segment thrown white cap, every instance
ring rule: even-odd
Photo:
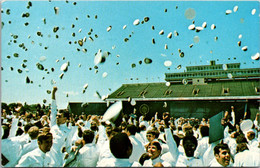
[[[246,120],[245,120],[240,124],[240,128],[243,133],[247,132],[252,128],[253,124],[252,120],[248,119]]]

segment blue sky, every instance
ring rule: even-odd
[[[183,72],[186,66],[203,65],[208,65],[210,60],[216,60],[217,64],[241,62],[241,68],[252,68],[259,67],[259,60],[252,60],[251,56],[259,52],[259,2],[255,1],[125,1],[67,1],[32,1],[32,6],[27,10],[28,1],[6,1],[1,3],[1,19],[4,24],[1,30],[1,68],[1,101],[6,103],[19,102],[31,104],[42,103],[43,99],[47,99],[47,104],[51,102],[51,95],[46,92],[54,86],[58,86],[57,98],[58,108],[65,108],[68,102],[94,102],[101,101],[95,94],[97,90],[101,96],[110,94],[125,83],[165,82],[164,72]],[[99,50],[111,52],[104,63],[98,64],[98,72],[95,74],[94,63],[95,54]],[[204,21],[208,26],[199,32],[187,28],[194,22],[195,26],[201,27]],[[60,67],[69,60],[70,64],[62,79],[58,78],[61,73]],[[193,19],[186,18],[184,13],[192,9],[196,12]],[[141,21],[148,16],[150,21],[137,25],[132,24],[137,19]],[[82,47],[73,43],[85,37],[87,38]],[[41,63],[47,71],[37,69],[36,63]],[[164,61],[172,61],[171,67],[164,67]],[[152,63],[144,64],[144,58],[152,58]],[[178,49],[184,52],[184,57],[180,58]],[[22,17],[22,13],[30,13],[30,17]],[[34,83],[26,84],[26,76]],[[54,11],[54,6],[60,8],[57,15]],[[174,33],[171,39],[166,37],[170,32]],[[88,84],[86,91],[82,93],[84,84]],[[59,27],[57,33],[53,32],[53,27]],[[232,14],[226,15],[226,10],[232,10]],[[27,51],[18,46],[23,43]],[[247,51],[240,50],[245,46],[249,47]],[[233,8],[238,5],[238,10],[234,13]],[[212,24],[216,25],[215,30],[210,29]],[[45,61],[39,61],[42,56],[46,57]],[[160,30],[164,30],[164,35],[159,35]],[[252,15],[252,9],[256,9],[256,13]],[[38,36],[36,32],[41,32],[43,36]],[[241,48],[236,44],[241,40]],[[14,57],[14,53],[18,53],[20,57]],[[93,42],[88,39],[89,35],[93,38]],[[87,49],[86,53],[82,52],[83,47]],[[107,32],[108,26],[112,26],[111,30]],[[107,76],[103,78],[102,74],[107,72]],[[124,38],[128,38],[129,42],[124,42]],[[177,65],[181,65],[182,69],[177,69]],[[22,69],[22,73],[17,73],[18,69]],[[174,36],[175,30],[180,35]],[[136,68],[132,68],[132,64],[136,64]],[[16,40],[13,35],[19,35]],[[194,42],[194,37],[200,41]],[[24,62],[26,68],[21,67]],[[156,43],[152,44],[153,37]],[[10,14],[5,13],[10,9]],[[92,29],[91,35],[87,34]],[[46,24],[42,21],[46,18]],[[75,38],[71,34],[75,32]],[[165,44],[169,46],[165,50]],[[123,29],[124,24],[128,27]],[[238,39],[241,33],[242,38]],[[23,25],[28,22],[28,26]],[[13,66],[13,71],[9,68]],[[72,24],[76,25],[73,29]],[[52,73],[51,68],[55,69]],[[56,83],[52,84],[53,79]],[[188,47],[193,44],[192,48]]]

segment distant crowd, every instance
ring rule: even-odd
[[[209,134],[210,123],[209,119],[187,118],[174,118],[170,116],[169,112],[164,112],[160,119],[157,112],[149,122],[144,115],[139,117],[134,113],[129,116],[124,115],[118,125],[111,120],[104,121],[103,116],[82,114],[78,116],[65,110],[57,110],[56,97],[57,87],[53,87],[52,94],[52,103],[50,109],[39,107],[37,111],[33,113],[29,111],[21,112],[23,105],[19,103],[12,108],[6,106],[2,106],[1,111],[1,149],[2,167],[231,167],[260,167],[260,136],[259,111],[256,115],[254,120],[246,119],[241,119],[238,124],[235,120],[236,110],[233,106],[225,112],[224,116],[219,123],[224,129],[223,136],[213,142],[209,143],[210,139]]]

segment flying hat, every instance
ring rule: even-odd
[[[250,130],[254,131],[250,128],[252,128],[253,124],[252,120],[248,119],[247,120],[243,120],[241,124],[240,123],[240,128],[242,132],[246,135],[246,133],[250,131]]]

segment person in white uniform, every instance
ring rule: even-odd
[[[8,138],[10,129],[9,128],[8,126],[4,125],[2,125],[2,133],[1,146],[2,164],[3,166],[8,167],[14,167],[17,163],[19,160],[22,147],[19,142],[11,140],[12,139]]]
[[[260,167],[260,154],[259,152],[249,151],[249,150],[246,143],[241,143],[237,145],[237,152],[239,152],[235,155],[234,162],[234,166],[237,167]]]
[[[138,166],[142,166],[138,163],[136,162],[132,163],[134,164],[130,163],[129,158],[132,152],[132,146],[131,142],[126,133],[118,133],[112,137],[110,141],[110,148],[111,152],[115,158],[107,158],[106,161],[102,162],[103,163],[98,165],[98,166],[103,167],[129,167],[133,166],[137,167]]]
[[[210,167],[231,167],[234,165],[231,162],[231,157],[230,150],[227,144],[223,143],[221,143],[217,144],[214,148],[214,154],[215,158],[211,164]]]
[[[209,127],[207,126],[203,126],[201,127],[200,128],[200,133],[202,138],[198,140],[198,146],[195,151],[194,156],[197,157],[202,158],[203,156],[203,155],[209,147]]]
[[[16,166],[17,167],[49,167],[49,163],[51,162],[51,158],[48,156],[47,152],[49,152],[52,146],[52,141],[53,137],[51,133],[47,132],[44,132],[39,135],[37,140],[38,144],[38,148],[37,148],[30,152],[26,154],[21,158]]]
[[[95,143],[93,143],[94,136],[94,132],[90,130],[85,130],[83,133],[83,138],[85,145],[79,150],[79,154],[78,154],[76,162],[76,166],[74,167],[96,167],[99,156],[99,152],[97,148]]]
[[[164,167],[169,167],[173,166],[169,163],[161,159],[161,154],[162,148],[159,142],[155,141],[153,141],[149,143],[147,147],[147,150],[149,157],[150,155],[150,159],[144,161],[144,162],[143,166],[146,167],[152,167],[158,164],[160,164]]]
[[[30,140],[29,143],[25,144],[23,147],[21,155],[22,156],[31,151],[37,148],[38,148],[37,138],[39,133],[39,128],[35,126],[34,126],[30,128],[28,132],[29,136],[30,136]]]
[[[168,147],[169,145],[169,152],[171,153],[172,157],[172,158],[176,164],[171,166],[184,167],[182,166],[189,167],[199,167],[203,166],[203,164],[202,159],[198,159],[194,157],[194,153],[196,149],[197,145],[197,139],[193,136],[189,135],[184,137],[183,140],[183,146],[185,153],[186,154],[180,154],[175,141],[173,138],[171,130],[169,128],[169,115],[164,115],[163,118],[165,122],[165,131]]]
[[[66,122],[69,116],[68,112],[65,110],[59,110],[59,112],[58,113],[56,102],[56,95],[57,87],[53,86],[52,97],[51,111],[50,120],[50,125],[51,131],[50,131],[53,135],[53,147],[50,152],[50,154],[55,161],[54,163],[53,167],[58,167],[62,166],[65,162],[65,157],[67,153],[70,153],[72,145],[72,141],[73,135],[75,132],[76,127],[72,130],[67,127]]]
[[[132,164],[134,161],[138,162],[140,157],[145,151],[145,149],[142,143],[135,137],[136,131],[136,126],[134,125],[129,124],[128,126],[127,124],[126,134],[128,135],[131,142],[133,146],[132,154],[131,155],[129,159]]]

